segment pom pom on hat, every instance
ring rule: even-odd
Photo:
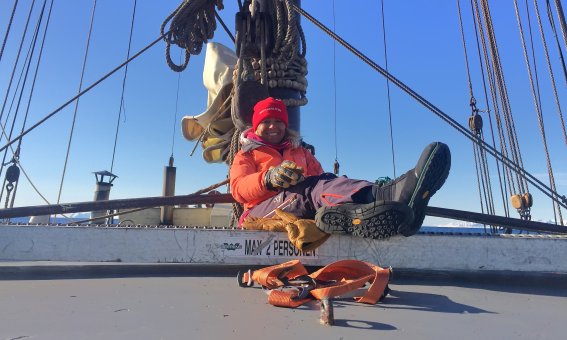
[[[254,132],[258,126],[263,120],[271,118],[280,120],[285,123],[286,129],[288,126],[288,114],[286,106],[282,100],[276,99],[272,97],[269,97],[265,99],[258,102],[254,107],[252,119],[252,125]]]

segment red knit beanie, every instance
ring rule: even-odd
[[[253,131],[255,131],[260,123],[264,120],[270,118],[278,119],[285,123],[286,129],[288,126],[288,114],[286,106],[282,100],[276,99],[272,97],[269,97],[265,99],[258,102],[254,107],[252,119],[252,123]]]

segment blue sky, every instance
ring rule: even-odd
[[[177,194],[186,194],[223,180],[228,172],[225,164],[205,164],[198,151],[192,158],[188,155],[194,144],[183,139],[179,126],[181,116],[205,111],[207,98],[202,82],[203,54],[191,57],[188,69],[180,74],[179,101],[176,109],[178,74],[168,68],[164,55],[165,43],[160,43],[130,64],[125,93],[125,115],[122,119],[114,171],[119,176],[111,193],[112,199],[161,195],[163,169],[173,149],[177,171]],[[308,106],[302,108],[301,121],[304,139],[317,147],[317,156],[326,170],[331,171],[335,156],[335,139],[342,175],[373,180],[382,176],[393,176],[385,79],[339,45],[336,46],[336,99],[333,84],[333,40],[303,18],[309,66]],[[470,113],[467,79],[455,1],[386,1],[385,14],[390,72],[465,126]],[[413,167],[423,147],[433,140],[443,141],[452,148],[453,167],[446,186],[431,200],[432,205],[480,212],[471,143],[442,121],[392,85],[391,99],[397,175]],[[35,123],[77,93],[93,1],[56,0],[28,120]],[[73,142],[61,202],[91,201],[94,189],[93,171],[110,169],[123,73],[119,72],[80,99]],[[512,1],[491,1],[491,10],[525,166],[533,175],[544,176],[547,171]],[[23,139],[21,162],[35,184],[50,202],[56,202],[74,106],[72,104]],[[133,0],[98,0],[84,82],[87,86],[126,59]],[[384,64],[380,1],[355,2],[336,1],[336,32],[380,65]],[[567,192],[567,161],[564,144],[538,31],[535,25],[534,30],[546,131],[559,192]],[[180,1],[156,1],[138,0],[132,46],[132,52],[139,50],[158,37],[161,23]],[[0,99],[4,98],[31,0],[21,0],[0,66]],[[481,109],[485,106],[469,2],[461,1],[474,90]],[[562,107],[566,107],[566,85],[561,73],[557,51],[542,7],[542,13]],[[333,1],[303,1],[303,8],[328,26],[333,27]],[[22,176],[15,205],[35,205],[44,203]],[[552,219],[551,202],[535,192],[533,214],[536,219]],[[4,36],[14,1],[0,1],[0,33]],[[225,1],[225,9],[219,14],[232,29],[237,1]],[[213,41],[233,45],[219,24]],[[32,19],[34,26],[42,2],[37,0]],[[337,135],[334,128],[335,99],[336,103]],[[24,52],[30,46],[28,37],[24,44]],[[496,208],[502,212],[500,199]]]

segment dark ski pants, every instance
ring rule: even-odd
[[[325,173],[320,175],[307,177],[304,181],[292,187],[281,191],[276,195],[262,202],[244,213],[241,222],[246,216],[263,217],[273,217],[275,209],[280,209],[302,218],[313,219],[317,210],[321,207],[326,206],[333,206],[345,203],[352,203],[354,194],[364,187],[372,186],[373,183],[363,180],[358,180],[350,179],[344,176],[338,177],[330,173]]]

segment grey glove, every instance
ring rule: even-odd
[[[264,179],[265,184],[268,189],[273,190],[285,189],[298,183],[304,180],[303,172],[303,168],[297,166],[297,164],[291,161],[285,160],[279,166],[272,168],[266,172]]]

